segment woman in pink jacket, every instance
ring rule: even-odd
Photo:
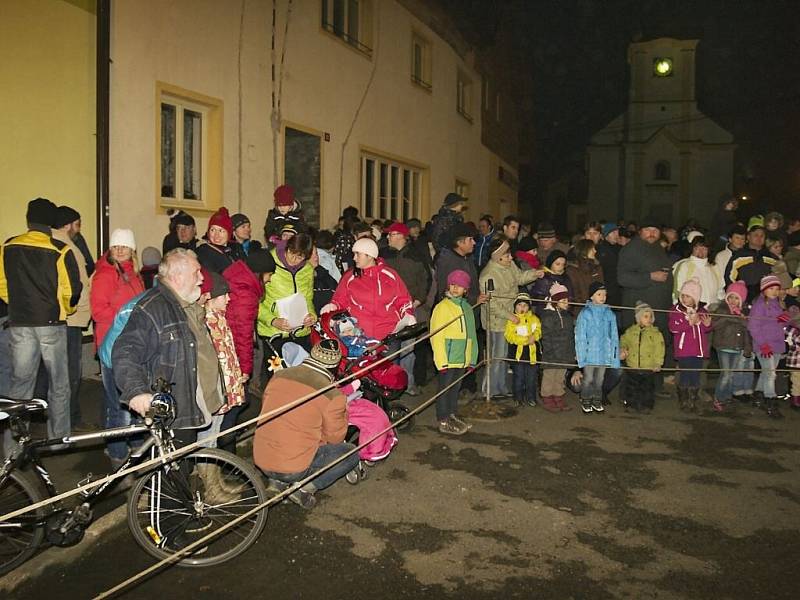
[[[378,247],[374,240],[367,238],[361,238],[354,243],[353,248],[355,267],[347,271],[340,280],[331,302],[322,309],[322,313],[338,310],[348,310],[351,315],[357,319],[359,326],[367,337],[380,340],[407,325],[416,324],[412,299],[405,285],[396,271],[385,265],[382,259],[378,258]]]
[[[669,316],[669,329],[673,336],[673,353],[679,367],[677,389],[681,410],[696,410],[700,386],[700,369],[702,369],[704,360],[709,357],[710,343],[711,319],[701,301],[702,287],[697,278],[691,278],[685,282],[680,289],[678,302],[672,307]]]

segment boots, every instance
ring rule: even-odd
[[[755,391],[752,395],[752,404],[753,408],[761,409],[764,408],[764,398],[763,393],[759,391]]]
[[[701,413],[701,407],[699,399],[700,388],[688,388],[688,394],[687,399],[689,410],[697,414]]]
[[[566,404],[564,396],[552,396],[551,398],[554,404],[560,411],[564,412],[568,412],[572,410],[572,407]]]
[[[796,410],[800,410],[800,396],[792,396],[790,400],[790,405],[791,409]]]
[[[556,397],[552,396],[546,396],[542,398],[542,405],[545,410],[549,412],[560,412],[560,408],[556,402]]]
[[[203,484],[205,492],[203,496],[203,501],[207,504],[213,505],[229,503],[241,498],[241,492],[234,489],[227,484],[221,474],[219,466],[214,464],[197,464],[197,472]]]
[[[779,410],[778,403],[778,399],[774,397],[770,398],[765,398],[765,404],[766,412],[769,417],[775,419],[783,419],[784,417]]]
[[[681,411],[685,412],[689,410],[688,397],[688,389],[681,387],[677,387],[677,393],[678,397],[679,407]]]

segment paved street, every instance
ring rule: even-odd
[[[673,402],[663,402],[649,418],[625,413],[616,401],[603,415],[549,414],[539,408],[523,410],[518,417],[498,423],[477,423],[471,432],[460,438],[443,437],[433,429],[431,412],[424,413],[411,434],[404,435],[389,461],[370,470],[370,478],[355,487],[342,482],[320,496],[320,504],[310,513],[288,502],[272,509],[264,535],[242,558],[223,566],[201,570],[171,568],[129,591],[124,597],[217,598],[353,598],[386,597],[427,598],[796,598],[799,581],[796,557],[800,517],[799,414],[792,413],[778,423],[746,407],[734,415],[687,416],[679,414]],[[18,598],[44,598],[57,589],[59,598],[90,598],[153,563],[134,543],[122,519],[68,565],[57,564],[9,593]],[[64,551],[50,548],[46,556]]]

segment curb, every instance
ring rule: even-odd
[[[74,546],[63,548],[53,547],[47,548],[10,573],[4,576],[0,582],[0,591],[9,592],[31,579],[43,573],[45,569],[54,566],[74,562],[88,549],[97,544],[102,536],[116,525],[120,523],[125,523],[126,517],[126,505],[124,504],[91,523],[85,534],[83,540]]]

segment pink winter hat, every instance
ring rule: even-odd
[[[699,304],[702,293],[702,287],[698,278],[694,277],[684,282],[680,289],[680,293],[688,296],[694,299],[696,305]]]
[[[774,286],[781,287],[781,283],[779,278],[775,275],[767,275],[761,279],[760,284],[760,291],[762,292],[768,288]]]
[[[569,292],[567,287],[561,284],[556,282],[550,287],[549,294],[551,301],[557,301],[569,297]]]
[[[746,284],[742,281],[735,281],[728,286],[726,290],[726,297],[732,294],[738,296],[741,304],[742,302],[742,305],[747,297],[747,291]]]
[[[462,270],[455,270],[449,274],[447,278],[447,285],[457,285],[463,288],[468,289],[470,286],[471,280],[470,275],[466,272]]]

